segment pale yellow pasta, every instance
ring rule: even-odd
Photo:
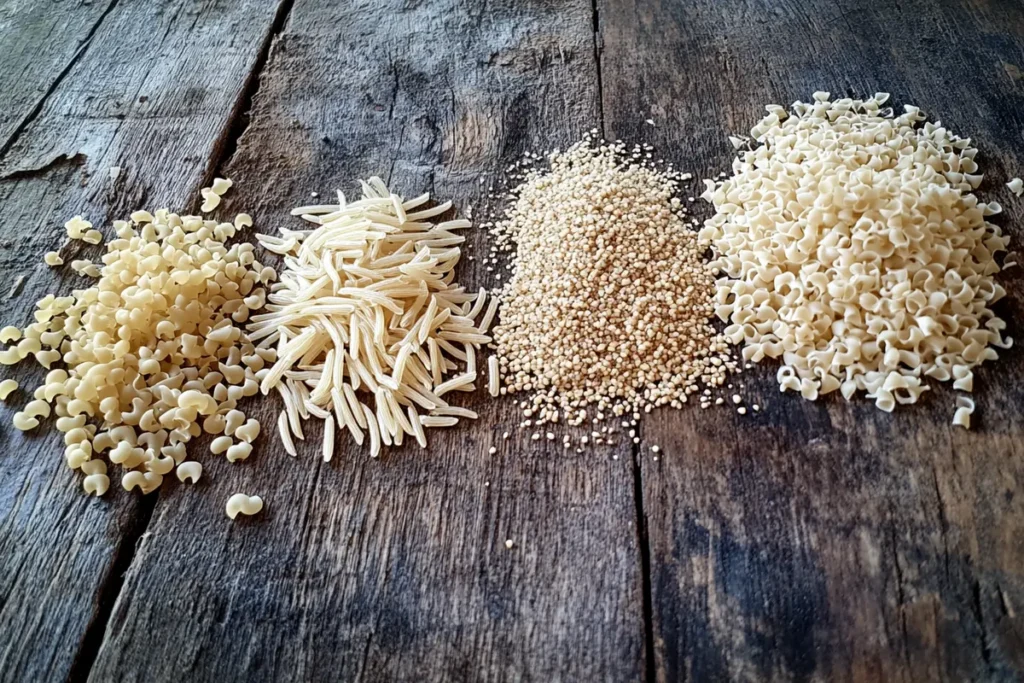
[[[204,201],[201,206],[201,210],[205,213],[211,212],[219,206],[221,202],[221,197],[209,188],[204,188],[200,191]]]
[[[259,423],[255,420],[247,420],[246,423],[234,431],[234,437],[241,439],[247,443],[251,443],[256,440],[256,437],[259,436]]]
[[[120,465],[126,469],[131,469],[137,467],[145,462],[146,458],[145,450],[134,446],[127,441],[121,441],[116,447],[112,449],[108,455],[109,460],[113,463]]]
[[[970,429],[971,423],[971,415],[973,414],[975,407],[974,401],[966,397],[958,396],[956,400],[956,408],[952,422],[953,426],[959,426],[965,429]]]
[[[98,459],[90,460],[84,463],[80,468],[83,473],[87,475],[96,474],[106,474],[108,470],[106,463]]]
[[[195,484],[202,475],[202,464],[194,461],[180,463],[177,467],[176,472],[177,479],[183,483],[188,482]]]
[[[151,454],[145,465],[147,470],[164,476],[174,470],[176,464],[173,458],[162,454],[158,456]]]
[[[954,380],[953,387],[957,390],[969,392],[973,392],[973,372],[966,366],[958,365],[953,367],[952,373]]]
[[[130,491],[134,488],[138,488],[142,494],[146,495],[156,490],[162,482],[164,476],[151,472],[143,472],[136,470],[128,472],[122,476],[122,486],[126,491]]]
[[[211,441],[210,449],[213,454],[221,454],[228,450],[234,442],[230,436],[219,436]]]
[[[234,462],[247,459],[251,453],[253,446],[249,443],[242,442],[238,443],[235,443],[226,450],[226,456],[229,462]]]
[[[21,412],[16,412],[13,418],[13,425],[18,429],[22,431],[27,431],[33,429],[39,425],[39,420],[34,417],[28,416]]]
[[[258,496],[249,496],[240,492],[231,496],[228,500],[226,506],[226,513],[231,519],[235,519],[239,514],[250,516],[259,513],[263,508],[263,500]]]
[[[74,470],[82,468],[86,463],[90,461],[91,455],[81,446],[76,445],[70,447],[65,450],[65,458],[67,466]]]
[[[0,381],[0,400],[6,400],[10,394],[18,389],[18,382],[12,379],[7,379]]]
[[[97,473],[85,476],[82,482],[82,486],[86,493],[98,496],[102,496],[109,490],[110,480],[106,474]]]

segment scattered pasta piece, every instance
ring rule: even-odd
[[[491,355],[488,360],[488,383],[489,393],[492,397],[496,397],[500,394],[499,360],[497,356]]]
[[[240,514],[250,516],[259,513],[263,508],[263,500],[258,496],[251,496],[241,493],[236,493],[229,498],[226,505],[226,515],[233,520]]]
[[[241,442],[233,445],[226,450],[226,457],[229,462],[235,462],[247,459],[251,453],[253,446],[249,443]]]
[[[106,474],[100,473],[86,475],[82,482],[83,489],[87,493],[98,497],[103,495],[109,490],[110,480]]]
[[[953,386],[956,390],[969,392],[973,392],[973,373],[968,367],[961,365],[957,365],[952,367],[952,374],[954,381]]]
[[[176,475],[179,481],[183,483],[188,482],[195,484],[201,476],[203,467],[201,463],[194,461],[188,461],[178,464],[176,470]]]
[[[137,488],[143,495],[147,495],[155,491],[162,484],[163,476],[151,471],[132,470],[125,473],[122,477],[122,486],[127,491]]]
[[[65,223],[66,233],[70,239],[80,240],[84,238],[88,230],[92,228],[92,224],[79,215],[74,217]]]
[[[975,404],[973,400],[968,397],[958,396],[956,399],[956,408],[952,424],[955,426],[959,426],[969,430],[971,425],[971,416],[975,409]]]
[[[39,420],[34,417],[28,416],[21,412],[16,412],[13,418],[13,424],[18,430],[27,431],[33,429],[39,425]]]
[[[335,429],[334,418],[329,412],[324,418],[324,433],[322,450],[322,454],[324,462],[330,462],[334,453],[334,435]]]
[[[201,211],[205,213],[212,212],[218,207],[221,202],[221,197],[209,188],[203,188],[200,193],[204,199],[204,201],[201,206]]]
[[[6,379],[1,381],[0,382],[0,400],[6,400],[10,394],[18,388],[18,384],[16,380],[10,379]]]
[[[219,178],[215,178],[211,185],[211,191],[219,196],[223,195],[232,187],[233,181],[229,179]]]

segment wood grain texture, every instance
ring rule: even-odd
[[[0,154],[9,147],[15,136],[33,119],[48,96],[84,51],[115,0],[91,2],[71,2],[24,0],[4,0],[0,5],[0,33],[3,37],[3,50],[0,54],[0,89],[3,104],[0,108]]]
[[[30,323],[33,302],[49,291],[66,292],[84,282],[64,269],[53,270],[42,264],[41,254],[64,243],[63,221],[80,212],[100,227],[142,205],[153,208],[191,203],[219,148],[275,16],[275,3],[241,2],[214,6],[189,0],[161,3],[122,1],[113,8],[93,34],[89,44],[0,161],[0,289],[5,293],[4,324]],[[107,616],[118,584],[153,504],[119,490],[102,500],[87,497],[62,459],[63,446],[50,421],[30,435],[10,428],[11,417],[46,373],[40,367],[26,363],[4,371],[23,386],[0,410],[0,621],[0,681],[76,679],[89,670],[92,632]],[[84,20],[77,5],[47,3],[48,19],[38,24],[54,27],[50,40],[70,40],[65,23]],[[24,39],[46,40],[25,27],[26,34],[2,32],[4,60]],[[101,250],[81,243],[62,249],[65,259],[99,256]],[[110,181],[110,166],[123,168],[118,180]],[[52,60],[39,68],[61,69]]]
[[[287,457],[272,431],[281,404],[276,395],[250,407],[268,429],[248,461],[234,465],[210,456],[200,485],[163,490],[152,524],[125,582],[92,674],[92,680],[515,680],[637,680],[644,674],[644,621],[629,447],[580,458],[516,428],[521,416],[510,400],[491,401],[482,392],[463,401],[481,413],[480,421],[431,434],[428,453],[411,446],[391,449],[377,462],[343,436],[332,463],[319,462],[322,426],[311,420],[297,461]],[[286,212],[316,190],[329,199],[336,187],[354,193],[355,179],[377,173],[409,197],[428,190],[480,216],[488,186],[479,184],[528,150],[567,144],[599,121],[590,2],[499,1],[480,3],[377,0],[332,4],[298,0],[261,79],[250,123],[226,172],[239,184],[227,209],[252,211],[261,232],[296,223]],[[224,501],[237,490],[262,495],[267,504],[260,517],[232,522],[224,515]],[[476,286],[493,283],[478,261],[460,263],[459,281]],[[473,254],[482,255],[483,235],[473,234]]]
[[[1024,677],[1024,449],[1020,444],[1022,355],[1016,350],[978,372],[976,430],[951,430],[953,395],[948,389],[934,390],[924,403],[886,416],[861,399],[848,404],[834,397],[813,404],[778,392],[772,367],[756,368],[735,379],[735,391],[762,410],[740,417],[732,404],[711,410],[659,411],[644,422],[641,454],[643,507],[650,546],[655,659],[657,680],[886,681],[1013,681]],[[704,178],[727,169],[734,153],[725,135],[746,132],[763,114],[763,104],[807,100],[816,89],[849,96],[891,91],[896,105],[916,104],[980,146],[988,178],[980,192],[999,199],[1008,210],[1000,221],[1020,245],[1022,204],[1002,186],[1024,163],[1024,94],[1017,67],[1024,62],[1024,17],[1018,3],[843,0],[839,2],[700,1],[686,3],[599,0],[605,121],[609,136],[652,141],[668,159]],[[1002,281],[1011,294],[1001,310],[1018,335],[1023,291],[1019,276],[1011,270]],[[652,443],[664,448],[657,462],[647,450]]]

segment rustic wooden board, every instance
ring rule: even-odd
[[[198,487],[170,487],[162,496],[113,613],[91,678],[98,680],[236,679],[261,680],[637,680],[644,672],[644,619],[630,449],[624,445],[596,456],[564,455],[560,447],[520,435],[503,440],[522,418],[511,402],[475,395],[464,402],[481,412],[481,421],[432,436],[429,454],[408,445],[374,462],[345,437],[330,465],[318,461],[322,428],[311,421],[298,460],[288,459],[274,434],[264,435],[250,460],[234,466],[211,456]],[[338,186],[351,194],[355,178],[379,172],[409,197],[429,189],[439,197],[461,197],[461,212],[473,203],[478,217],[487,186],[477,182],[528,150],[566,144],[599,121],[591,5],[587,2],[415,2],[379,0],[334,4],[297,0],[263,77],[251,120],[226,171],[239,184],[228,209],[252,211],[262,232],[294,223],[286,211],[314,190],[329,198]],[[232,522],[224,515],[224,501],[235,491],[259,493],[267,503],[260,517]],[[460,282],[490,285],[487,273],[468,260],[461,264]],[[280,402],[274,397],[251,407],[267,427],[274,425]]]
[[[42,265],[41,254],[64,243],[63,221],[78,212],[86,215],[99,227],[144,203],[153,208],[191,203],[218,154],[275,19],[276,3],[244,2],[215,6],[187,1],[161,3],[122,1],[112,8],[88,39],[88,47],[70,61],[66,75],[51,80],[53,87],[0,161],[0,289],[4,294],[4,323],[28,324],[34,301],[47,292],[81,286],[82,280]],[[154,502],[117,490],[103,500],[88,498],[62,460],[63,445],[50,424],[26,436],[10,427],[11,416],[43,377],[42,368],[25,363],[2,374],[17,378],[23,388],[0,409],[0,623],[0,679],[14,681],[79,679],[88,672],[114,597]],[[24,105],[21,98],[35,88],[27,79],[35,72],[52,76],[65,67],[54,47],[38,43],[80,41],[76,35],[98,21],[95,13],[67,3],[47,3],[41,13],[3,33],[3,68],[23,57],[39,56],[43,61],[23,68],[24,91],[4,85],[14,74],[2,71],[0,89],[12,96],[10,113]],[[80,253],[98,257],[100,248],[77,245],[64,250],[66,262]],[[36,51],[18,52],[22,40],[37,42]],[[116,182],[110,181],[110,166],[123,168]]]
[[[3,36],[4,49],[0,56],[0,91],[3,95],[3,105],[0,109],[0,158],[9,147],[14,137],[34,118],[49,95],[84,52],[94,34],[113,5],[113,1],[71,3],[50,1],[3,0],[0,4],[0,32]]]
[[[643,423],[644,442],[638,456],[650,560],[656,680],[1009,681],[1024,677],[1024,449],[1020,444],[1022,355],[1016,350],[980,372],[976,431],[951,430],[952,391],[935,391],[924,404],[884,416],[862,400],[847,405],[840,397],[812,404],[777,392],[773,368],[758,368],[737,378],[735,392],[763,410],[741,418],[732,405],[706,411],[657,412]],[[704,177],[727,169],[734,153],[725,135],[749,130],[769,103],[787,104],[820,89],[851,96],[891,91],[896,105],[916,104],[980,145],[989,177],[981,191],[1008,207],[1001,222],[1019,242],[1023,204],[1001,185],[1024,164],[1024,100],[1018,67],[1024,63],[1024,16],[1018,3],[843,0],[829,3],[747,1],[645,2],[599,0],[605,122],[609,136],[649,140],[671,161]],[[1018,334],[1023,290],[1013,270],[1004,281],[1011,295],[1001,309]],[[654,443],[665,451],[656,462],[648,449]]]

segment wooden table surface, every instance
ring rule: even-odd
[[[468,397],[482,419],[433,437],[429,453],[406,447],[373,461],[346,440],[330,465],[319,461],[319,423],[293,460],[274,438],[260,438],[253,458],[238,466],[210,456],[198,486],[167,485],[146,498],[114,487],[103,499],[87,497],[63,460],[61,438],[47,428],[25,436],[7,426],[25,391],[0,410],[0,675],[3,681],[529,680],[540,681],[1015,681],[1024,679],[1024,457],[1020,350],[978,372],[976,429],[951,429],[953,392],[937,388],[923,404],[882,415],[867,400],[807,402],[778,392],[772,367],[758,367],[737,379],[760,413],[740,416],[730,407],[657,411],[641,420],[642,442],[576,455],[520,435],[513,401]],[[63,221],[80,212],[99,226],[141,206],[197,209],[197,191],[218,174],[237,181],[224,211],[250,211],[264,231],[291,224],[288,208],[375,173],[409,196],[427,190],[483,214],[489,182],[524,151],[564,147],[595,126],[610,138],[653,143],[665,159],[700,178],[727,169],[733,154],[726,135],[747,131],[769,103],[787,104],[822,89],[844,96],[891,91],[895,105],[914,104],[976,142],[987,178],[980,193],[1004,203],[1001,223],[1022,248],[1024,206],[1002,184],[1024,169],[1024,4],[996,0],[0,0],[0,285],[5,323],[27,324],[34,300],[82,281],[42,264],[41,255],[63,243]],[[231,523],[223,513],[224,499],[239,490],[261,493],[268,504],[262,516]],[[1002,312],[1019,335],[1024,286],[1010,270]],[[459,280],[474,287],[494,284],[480,264],[462,262]],[[44,374],[27,363],[7,372],[31,389]],[[275,399],[249,405],[267,424],[280,408]],[[482,253],[488,236],[479,230],[470,241]]]

